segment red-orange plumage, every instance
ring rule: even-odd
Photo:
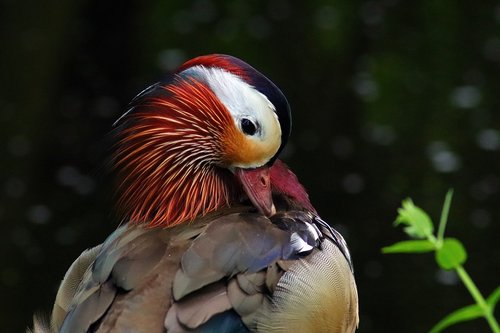
[[[175,83],[155,88],[164,90],[157,94],[147,95],[139,98],[131,112],[125,116],[123,128],[118,133],[119,138],[114,165],[119,177],[119,211],[133,223],[147,223],[153,227],[166,227],[193,220],[197,215],[204,214],[228,205],[236,195],[238,185],[229,171],[221,167],[226,163],[223,144],[225,137],[233,137],[237,129],[229,113],[209,88],[197,81],[177,78]]]
[[[307,192],[303,186],[298,180],[296,175],[289,169],[285,163],[280,160],[276,160],[276,161],[270,169],[270,176],[273,192],[281,194],[286,196],[290,198],[294,201],[299,203],[305,208],[309,211],[316,213],[316,211],[309,199]]]
[[[211,54],[197,57],[187,61],[178,69],[178,73],[188,68],[195,66],[213,67],[222,68],[227,71],[239,77],[244,79],[248,79],[248,74],[244,67],[249,65],[242,63],[239,59],[221,54]]]

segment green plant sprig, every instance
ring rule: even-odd
[[[452,325],[462,322],[484,317],[494,333],[500,333],[500,327],[494,316],[494,307],[500,299],[500,286],[495,289],[486,300],[462,265],[467,261],[467,253],[462,243],[457,238],[445,238],[444,235],[448,218],[453,192],[449,190],[445,198],[437,233],[434,235],[434,225],[427,213],[413,203],[411,199],[407,199],[402,202],[402,207],[398,209],[398,216],[394,225],[404,225],[404,231],[414,240],[402,241],[383,248],[382,253],[418,253],[435,252],[435,258],[437,263],[442,269],[455,271],[472,296],[476,303],[464,307],[454,311],[441,320],[431,329],[429,333],[437,333]]]

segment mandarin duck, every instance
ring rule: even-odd
[[[132,332],[205,333],[282,332],[323,333],[354,332],[358,324],[358,300],[350,255],[343,237],[319,217],[303,187],[289,168],[277,158],[287,141],[291,128],[290,107],[283,93],[265,76],[241,60],[227,55],[207,55],[187,61],[168,79],[150,86],[133,99],[128,110],[115,124],[117,141],[112,163],[117,175],[117,205],[124,222],[100,245],[83,252],[67,271],[57,293],[50,320],[35,317],[33,332],[37,333]]]

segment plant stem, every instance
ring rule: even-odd
[[[487,321],[493,332],[500,333],[500,328],[498,323],[494,317],[492,309],[486,302],[484,298],[478,289],[473,281],[465,270],[462,265],[455,268],[459,276],[466,287],[478,305],[482,308],[484,317]]]
[[[453,191],[451,188],[447,193],[445,197],[445,200],[443,206],[442,212],[440,217],[440,221],[437,234],[438,247],[440,247],[442,244],[445,230],[448,218],[451,202],[453,195]]]

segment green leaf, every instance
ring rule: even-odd
[[[460,322],[472,320],[483,316],[482,309],[477,304],[473,304],[462,308],[455,311],[448,315],[439,322],[431,329],[429,333],[436,333],[440,332],[446,328],[450,326]]]
[[[489,306],[491,307],[491,311],[493,312],[496,305],[500,299],[500,286],[496,288],[488,297],[486,301]]]
[[[461,242],[457,239],[453,238],[445,238],[443,242],[442,247],[436,251],[436,260],[440,267],[446,270],[450,270],[466,262],[467,254],[465,249]]]
[[[382,248],[382,253],[421,253],[430,252],[435,250],[435,246],[430,241],[426,240],[411,240],[405,241],[398,242],[389,246]]]
[[[423,210],[418,207],[414,205],[411,199],[407,199],[402,202],[402,208],[398,209],[398,216],[395,222],[396,226],[400,224],[406,225],[405,232],[409,235],[414,238],[426,238],[432,235],[433,231],[433,225],[431,220],[429,216]]]

